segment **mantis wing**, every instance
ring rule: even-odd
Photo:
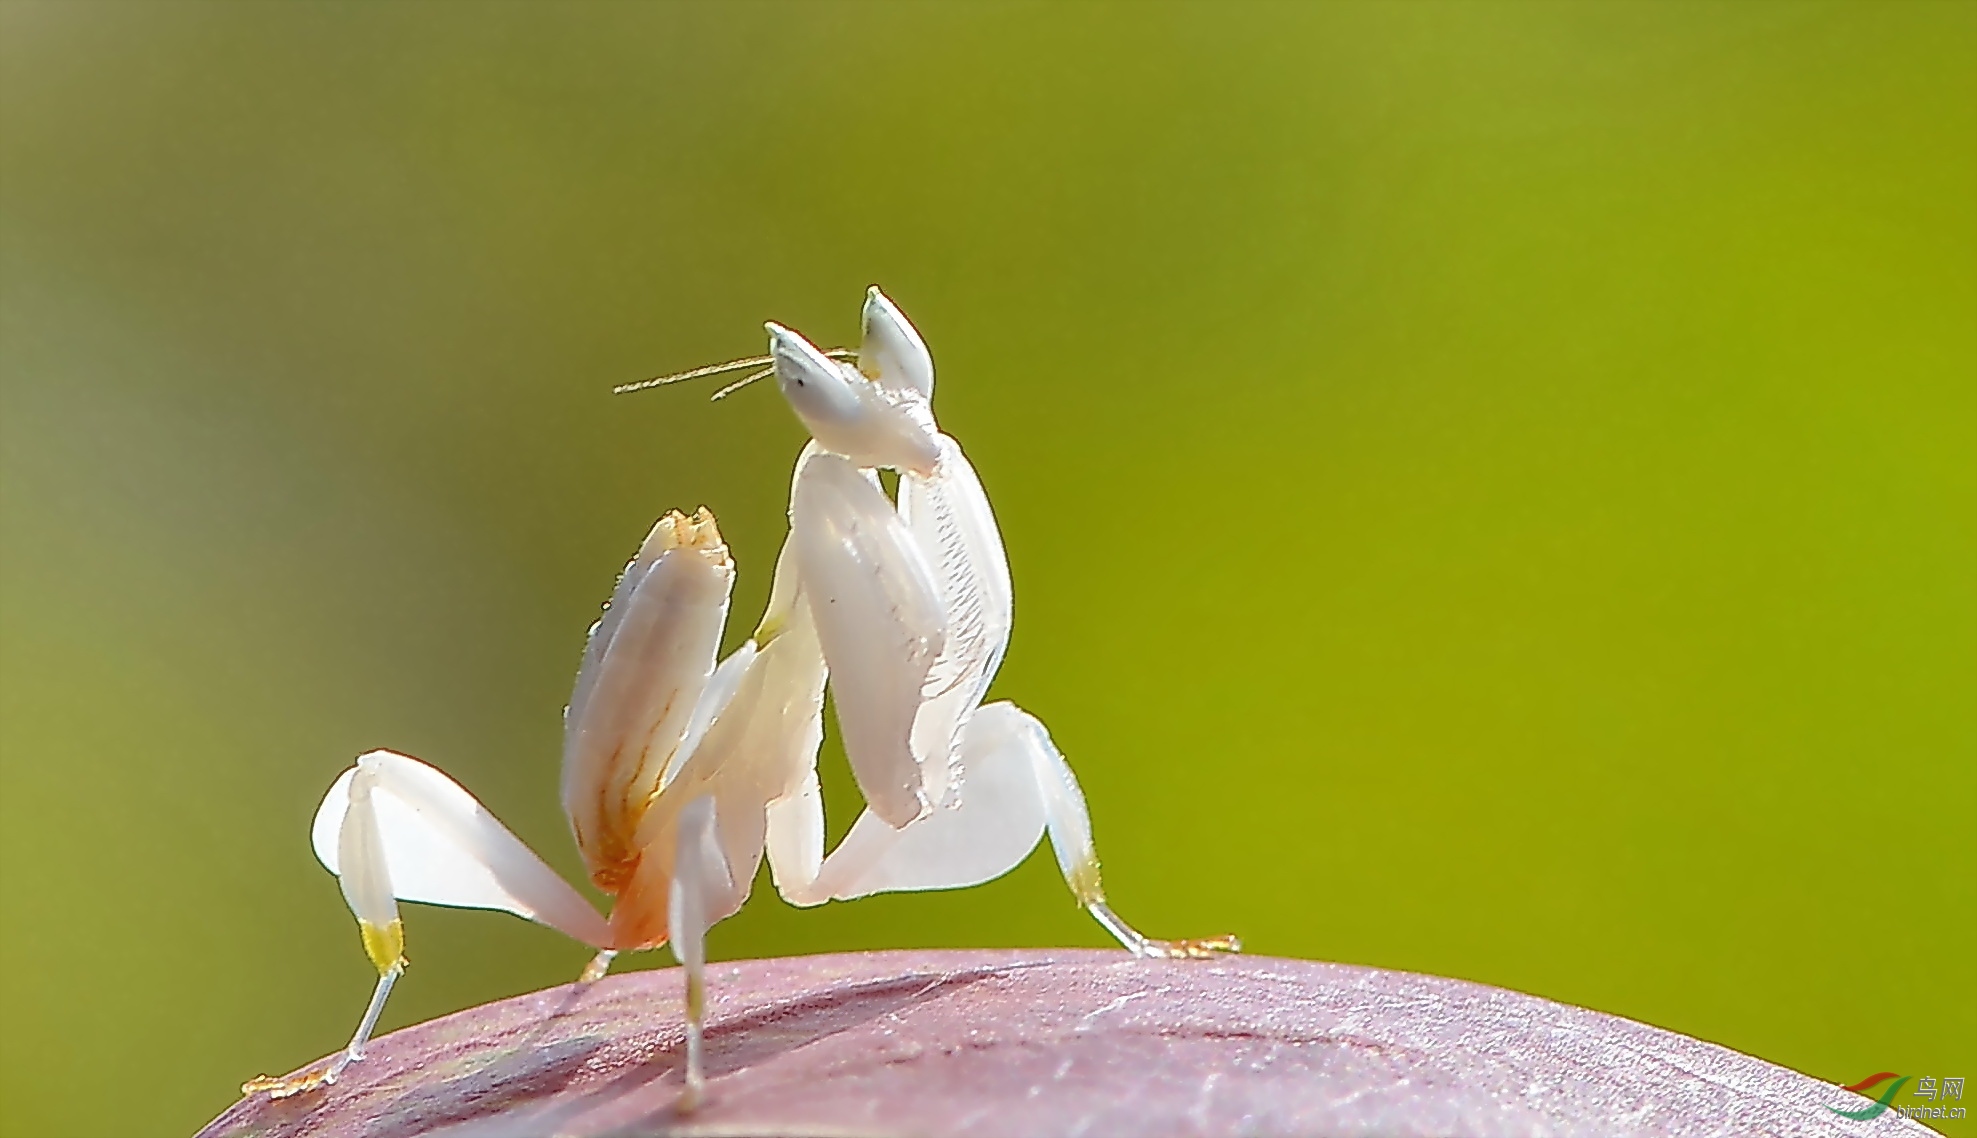
[[[870,809],[889,825],[902,828],[928,809],[922,765],[912,746],[912,732],[929,672],[944,645],[946,624],[939,591],[921,554],[886,494],[844,457],[818,452],[799,470],[791,504],[792,541],[825,661],[833,677],[838,718],[854,774]]]
[[[555,929],[594,947],[606,947],[610,933],[601,915],[467,791],[437,769],[415,759],[387,751],[373,751],[359,758],[359,767],[375,775],[370,797],[391,890],[398,899],[458,907],[494,909],[509,912]],[[340,874],[340,837],[357,766],[339,776],[322,803],[312,826],[312,841],[317,857],[330,872]]]

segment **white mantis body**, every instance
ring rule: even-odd
[[[833,358],[788,328],[769,324],[772,369],[787,401],[814,437],[799,459],[791,496],[791,532],[777,575],[793,560],[802,589],[820,602],[811,605],[835,695],[844,746],[868,806],[830,857],[818,864],[823,822],[814,768],[798,794],[771,804],[768,855],[782,896],[799,906],[896,890],[962,888],[991,880],[1016,867],[1048,832],[1062,873],[1079,902],[1137,956],[1199,957],[1239,947],[1234,938],[1164,942],[1147,938],[1116,917],[1105,901],[1085,802],[1074,775],[1039,720],[1010,702],[980,705],[1005,652],[1013,623],[1013,593],[1002,539],[982,484],[955,439],[938,430],[931,406],[935,370],[924,340],[876,286],[867,292],[857,367]],[[872,472],[883,467],[899,472],[898,507],[887,499]]]
[[[600,950],[584,979],[600,977],[616,953],[670,944],[686,970],[688,1061],[683,1109],[701,1097],[705,931],[744,904],[765,853],[779,893],[797,906],[896,890],[963,888],[1001,876],[1023,860],[1047,832],[1073,895],[1130,950],[1141,956],[1198,957],[1239,948],[1234,938],[1168,942],[1142,937],[1106,907],[1083,794],[1040,721],[1008,702],[980,705],[1010,637],[1013,593],[999,532],[973,467],[931,416],[932,360],[916,331],[876,288],[868,293],[857,369],[771,323],[771,364],[785,397],[812,434],[793,476],[789,537],[779,558],[769,606],[753,638],[716,665],[735,570],[711,514],[666,514],[627,567],[588,642],[565,719],[562,802],[594,885],[615,899],[607,921],[464,790],[434,768],[390,751],[366,754],[332,786],[313,824],[317,856],[339,878],[381,979],[351,1045],[327,1066],[290,1079],[259,1079],[246,1086],[282,1097],[332,1081],[362,1050],[404,961],[396,899],[504,910],[550,926]],[[828,858],[816,766],[826,680],[833,686],[844,745],[867,808]],[[897,506],[879,486],[878,468],[900,473]]]

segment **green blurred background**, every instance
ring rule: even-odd
[[[0,347],[5,386],[0,1128],[9,1134],[187,1133],[224,1106],[243,1077],[291,1068],[342,1043],[373,980],[348,915],[305,838],[320,792],[357,751],[388,744],[444,766],[573,879],[578,865],[556,802],[559,719],[587,624],[657,512],[710,504],[741,561],[736,639],[764,601],[800,430],[768,384],[710,406],[703,389],[612,398],[611,384],[759,350],[766,317],[845,343],[867,283],[881,282],[926,333],[941,367],[938,409],[992,492],[1014,565],[1020,620],[997,690],[1043,716],[1084,779],[1116,906],[1155,935],[1242,932],[1253,950],[1463,976],[1642,1019],[1845,1083],[1875,1071],[1972,1076],[1977,665],[1977,4],[1710,4],[409,6],[22,4],[0,6]],[[911,946],[1105,944],[1040,855],[991,887],[793,911],[766,888],[712,939],[717,958]],[[387,1028],[572,978],[587,952],[509,916],[420,908],[409,912],[411,970]],[[827,754],[835,829],[849,821],[842,758]]]

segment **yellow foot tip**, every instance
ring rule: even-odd
[[[335,1083],[335,1074],[326,1068],[283,1077],[262,1075],[242,1084],[241,1091],[244,1096],[266,1093],[270,1099],[278,1100],[314,1090]]]
[[[1232,934],[1216,937],[1167,941],[1149,941],[1143,956],[1159,959],[1211,959],[1220,955],[1240,953],[1242,949],[1240,938]]]

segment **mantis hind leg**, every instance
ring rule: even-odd
[[[880,892],[966,888],[999,877],[1023,861],[1047,832],[1065,881],[1076,898],[1129,952],[1149,958],[1203,958],[1241,949],[1235,936],[1169,941],[1146,937],[1121,919],[1106,903],[1086,803],[1071,769],[1039,720],[1009,702],[998,702],[976,709],[966,722],[957,750],[960,781],[957,799],[896,830],[868,809],[818,869],[815,852],[822,840],[822,815],[813,782],[774,808],[788,814],[771,827],[770,855],[783,896],[798,905],[818,904],[827,899],[847,900]]]
[[[1202,959],[1242,950],[1239,938],[1229,935],[1195,939],[1161,940],[1145,936],[1119,917],[1106,903],[1087,805],[1074,773],[1040,721],[1010,702],[999,702],[978,710],[977,718],[988,715],[1005,718],[1014,746],[1020,746],[1029,758],[1041,797],[1047,833],[1064,879],[1080,904],[1134,956],[1169,959]]]

